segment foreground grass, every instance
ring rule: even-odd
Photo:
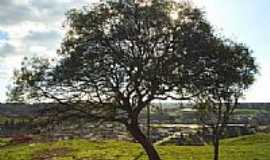
[[[113,140],[97,142],[80,139],[74,139],[76,140],[71,140],[48,143],[24,144],[5,147],[0,149],[0,160],[147,160],[147,159],[139,144],[121,141],[113,141]],[[246,136],[238,138],[229,139],[222,141],[221,160],[270,160],[270,134],[256,134],[258,135]],[[211,146],[165,146],[157,146],[158,150],[163,160],[210,160],[212,157],[212,150]]]

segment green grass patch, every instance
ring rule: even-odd
[[[44,159],[53,160],[147,160],[147,158],[139,144],[129,142],[112,140],[100,141],[92,141],[81,139],[73,139],[75,140],[70,140],[47,143],[43,143],[23,144],[4,147],[0,149],[0,160],[40,160]],[[221,144],[221,160],[270,160],[270,134],[256,134],[258,135],[246,136],[223,140]],[[177,146],[172,145],[168,146],[157,146],[158,152],[163,160],[208,160],[212,159],[212,146]]]
[[[7,138],[0,138],[0,147],[7,146],[5,145],[9,144],[11,139]]]
[[[252,108],[254,109],[244,108],[237,108],[234,113],[236,115],[245,115],[256,116],[256,114],[263,113],[270,113],[270,110],[264,109],[260,109]]]
[[[11,117],[0,115],[0,124],[3,124],[7,122],[11,122],[12,121],[14,123],[25,122],[29,122],[30,121],[29,118],[23,117]]]

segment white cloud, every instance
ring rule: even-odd
[[[23,41],[25,45],[30,46],[35,46],[46,47],[51,49],[52,48],[53,50],[58,47],[61,41],[62,37],[62,34],[58,32],[60,31],[54,30],[50,30],[46,31],[30,31],[29,34],[24,37],[23,36]]]
[[[16,52],[16,48],[12,45],[8,43],[2,43],[4,44],[0,45],[0,57],[3,57],[14,54]]]
[[[0,16],[0,20],[1,18],[0,25],[5,26],[17,24],[24,21],[29,20],[34,20],[35,18],[35,16],[32,11],[31,7],[24,4],[19,3],[15,3],[17,2],[13,0],[1,0],[0,11],[1,9]]]
[[[8,39],[0,39],[0,86],[1,90],[0,95],[0,102],[5,99],[6,86],[8,85],[14,68],[19,68],[21,60],[25,56],[34,55],[51,57],[55,56],[56,49],[59,47],[64,34],[64,28],[62,28],[63,21],[65,20],[65,14],[69,9],[81,7],[92,2],[97,2],[100,0],[0,0],[0,31],[5,33],[8,35]]]

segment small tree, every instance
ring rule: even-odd
[[[199,114],[201,122],[205,125],[211,129],[212,135],[212,141],[214,148],[214,160],[219,160],[219,141],[235,109],[238,105],[238,100],[242,97],[244,92],[254,81],[254,77],[257,72],[257,67],[254,62],[254,59],[251,55],[251,51],[246,47],[242,44],[234,43],[228,40],[221,40],[221,42],[216,44],[215,48],[217,52],[216,56],[217,56],[215,64],[211,64],[213,65],[215,74],[210,74],[209,82],[212,83],[212,87],[211,87],[203,92],[197,97],[196,102],[196,108]],[[204,87],[202,84],[200,87]]]
[[[14,72],[14,84],[8,95],[11,101],[41,102],[50,102],[59,103],[57,107],[47,108],[45,113],[49,120],[62,121],[69,119],[78,119],[117,122],[124,124],[135,140],[142,145],[150,160],[160,160],[159,155],[151,143],[140,129],[138,119],[140,112],[154,100],[165,100],[170,99],[179,100],[188,99],[197,95],[203,90],[193,90],[193,85],[199,82],[208,82],[207,76],[213,67],[206,62],[215,61],[211,45],[217,41],[210,25],[204,18],[200,10],[184,3],[178,3],[171,1],[162,1],[156,0],[139,2],[126,0],[117,2],[108,1],[92,7],[85,7],[79,10],[75,9],[68,12],[66,24],[68,30],[58,53],[58,61],[54,62],[40,58],[25,59],[24,64],[20,70]]]

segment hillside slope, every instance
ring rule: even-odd
[[[138,144],[121,141],[113,141],[113,140],[97,142],[98,141],[91,141],[80,139],[70,140],[48,143],[39,143],[15,145],[6,147],[0,148],[0,160],[147,160],[141,148]],[[270,160],[270,134],[256,134],[258,135],[247,136],[224,140],[222,143],[221,160]],[[212,156],[212,150],[211,146],[157,146],[158,150],[163,160],[210,160]]]

